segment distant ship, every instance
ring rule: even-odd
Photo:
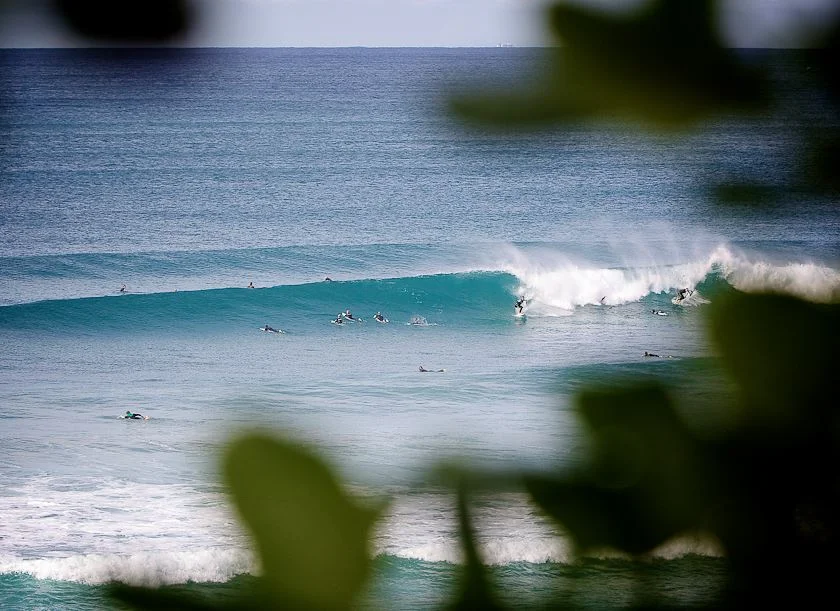
[[[500,43],[496,46],[498,47],[511,48],[515,46],[511,43]]]

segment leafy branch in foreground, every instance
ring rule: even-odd
[[[535,501],[569,533],[581,550],[608,547],[634,554],[646,554],[670,538],[692,532],[710,533],[721,543],[731,568],[729,585],[715,605],[737,607],[762,601],[816,602],[827,596],[834,585],[830,573],[840,537],[840,480],[835,470],[840,461],[840,414],[836,408],[839,389],[832,343],[817,338],[840,337],[840,306],[813,304],[782,295],[748,295],[738,293],[712,306],[709,329],[738,391],[734,424],[715,433],[690,428],[681,421],[662,387],[650,386],[608,391],[596,390],[581,394],[578,410],[595,448],[584,467],[569,475],[526,475],[523,480]]]
[[[711,114],[723,110],[751,110],[763,107],[767,102],[765,79],[758,72],[743,65],[732,50],[722,46],[714,28],[715,0],[656,0],[644,4],[636,13],[618,16],[564,3],[553,4],[546,15],[550,30],[560,47],[550,52],[545,74],[533,89],[505,95],[455,96],[453,109],[464,118],[475,121],[516,127],[530,124],[563,122],[584,119],[630,119],[658,129],[688,129]]]

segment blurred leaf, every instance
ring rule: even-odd
[[[461,94],[450,98],[450,109],[461,118],[499,128],[509,127],[524,128],[539,128],[547,124],[575,122],[588,118],[593,114],[593,108],[569,95],[562,90],[548,86],[551,81],[547,81],[531,91],[511,92],[485,92],[469,95]],[[556,62],[562,61],[558,58]]]
[[[725,365],[741,390],[745,424],[758,423],[764,427],[773,427],[782,436],[789,439],[793,431],[790,427],[804,428],[802,435],[817,430],[831,431],[837,424],[835,417],[838,393],[836,338],[840,337],[840,306],[810,303],[785,295],[751,295],[737,293],[712,304],[710,330],[712,338],[719,347]]]
[[[723,48],[714,32],[713,0],[655,0],[636,13],[626,16],[610,15],[560,2],[549,10],[549,21],[563,48],[554,51],[550,69],[545,78],[545,86],[519,96],[508,95],[491,100],[473,97],[454,100],[454,109],[466,118],[514,124],[566,121],[586,116],[608,119],[623,116],[667,128],[685,128],[712,113],[733,109],[754,109],[766,103],[763,81],[737,61],[731,50]]]
[[[186,0],[124,0],[115,2],[111,0],[53,0],[57,11],[76,32],[86,37],[114,42],[163,42],[185,32],[191,22],[191,16]]]
[[[835,466],[840,463],[840,417],[837,398],[840,385],[837,374],[834,340],[840,330],[840,306],[809,303],[789,296],[771,294],[755,295],[736,293],[713,303],[710,313],[710,330],[728,371],[740,389],[740,424],[715,446],[720,484],[727,492],[718,509],[716,533],[724,544],[734,571],[730,596],[733,606],[766,601],[796,600],[797,605],[811,606],[832,593],[832,568],[840,538],[840,485]],[[768,593],[766,586],[769,581],[777,585]]]
[[[225,461],[225,474],[239,511],[252,532],[263,567],[265,587],[275,603],[298,609],[345,609],[351,607],[370,574],[371,562],[369,547],[370,530],[381,511],[364,508],[342,490],[337,479],[321,460],[304,447],[289,441],[253,435],[232,443]]]
[[[827,86],[827,90],[832,96],[835,104],[840,103],[840,19],[835,19],[825,34],[819,39],[813,42],[818,51],[813,54],[823,81]]]
[[[810,150],[804,157],[804,180],[806,185],[810,186],[812,191],[835,194],[840,192],[840,153],[840,132],[836,129],[828,129],[822,125],[820,132],[813,137]]]
[[[741,182],[732,182],[713,186],[715,199],[720,203],[726,205],[756,207],[768,206],[776,204],[782,199],[784,192],[781,188],[769,185]]]
[[[581,395],[579,410],[593,445],[592,461],[578,474],[563,478],[531,475],[525,477],[526,487],[536,502],[551,516],[564,526],[581,549],[608,546],[636,554],[646,552],[682,531],[696,528],[704,518],[704,500],[710,492],[704,466],[702,449],[681,423],[663,390],[657,386],[646,386],[627,390],[588,392]]]
[[[210,601],[204,596],[194,593],[175,592],[165,588],[161,589],[129,586],[122,584],[117,584],[108,587],[107,596],[112,599],[130,607],[140,609],[153,609],[157,611],[225,611],[257,609],[263,608],[255,602],[250,603],[242,598],[226,604],[218,601]]]
[[[460,611],[501,609],[497,602],[488,581],[487,572],[479,554],[476,540],[469,512],[466,485],[462,477],[457,489],[457,502],[460,540],[463,547],[465,558],[465,563],[459,583],[459,590],[455,602],[450,605],[451,609]]]

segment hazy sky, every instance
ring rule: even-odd
[[[502,44],[531,46],[549,43],[542,21],[542,9],[550,0],[193,0],[200,16],[192,31],[180,44],[188,46],[495,46]],[[826,22],[826,13],[840,9],[840,0],[721,0],[720,28],[732,46],[797,46],[799,34],[819,27]],[[7,47],[38,47],[90,45],[89,41],[79,40],[62,28],[43,7],[49,0],[5,0],[6,10],[0,20],[0,45]],[[579,3],[611,7],[615,10],[626,10],[647,0],[575,0]]]

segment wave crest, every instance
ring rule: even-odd
[[[540,315],[564,315],[577,307],[589,305],[620,305],[639,301],[650,295],[675,293],[682,288],[696,289],[705,282],[718,278],[736,289],[747,292],[784,292],[810,301],[829,302],[840,300],[840,271],[814,263],[788,263],[779,265],[763,260],[756,261],[728,246],[720,245],[704,259],[685,263],[612,268],[596,267],[557,256],[552,257],[534,256],[516,249],[503,269],[517,278],[519,283],[515,290],[530,302],[529,313]]]

